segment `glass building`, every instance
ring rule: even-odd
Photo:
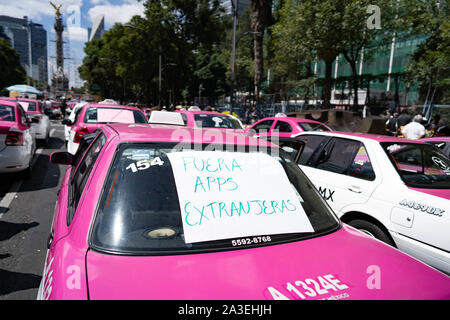
[[[34,23],[25,16],[23,19],[0,15],[0,27],[2,27],[4,32],[9,39],[12,47],[17,51],[20,57],[20,62],[27,72],[27,75],[39,81],[47,83],[48,81],[48,73],[47,38],[47,32],[41,24]]]
[[[251,0],[238,0],[238,14],[240,15],[250,6]],[[232,5],[232,0],[222,0],[222,6],[226,9],[227,13],[231,15],[233,6]]]

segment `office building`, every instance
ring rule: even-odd
[[[102,38],[105,31],[104,28],[105,24],[104,19],[106,18],[102,15],[96,18],[93,24],[92,28],[88,28],[88,41],[92,41],[94,39],[98,39]]]
[[[12,46],[18,53],[20,58],[20,62],[27,72],[27,76],[29,76],[36,80],[48,83],[48,67],[47,63],[48,59],[47,52],[47,32],[41,24],[34,23],[25,16],[23,19],[0,15],[0,27],[2,27],[4,33],[8,38]]]

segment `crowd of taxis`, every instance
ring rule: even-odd
[[[322,123],[283,117],[263,119],[246,129],[236,117],[217,113],[181,110],[174,112],[152,111],[148,118],[140,109],[121,105],[81,103],[73,106],[71,115],[63,122],[66,127],[67,151],[54,152],[49,159],[52,163],[67,166],[55,207],[38,299],[270,299],[295,300],[318,299],[330,300],[353,299],[450,299],[450,294],[450,201],[450,159],[437,147],[428,143],[364,134],[336,132]],[[29,139],[31,122],[21,104],[3,99],[0,103],[0,137],[5,137],[0,153]]]

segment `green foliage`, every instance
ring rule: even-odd
[[[227,91],[226,71],[228,66],[220,49],[224,33],[229,27],[229,18],[224,15],[224,11],[218,0],[148,0],[144,2],[145,17],[134,16],[126,25],[117,24],[105,34],[103,39],[87,43],[85,47],[86,56],[79,70],[82,78],[86,80],[91,91],[106,97],[125,101],[137,99],[144,103],[157,105],[160,101],[165,104],[187,100],[191,101],[198,95],[199,85],[203,87],[202,96],[216,97]],[[161,96],[158,89],[161,80]],[[161,79],[158,74],[161,66]]]
[[[18,84],[23,84],[26,79],[26,72],[20,63],[18,54],[11,46],[8,40],[0,38],[0,75],[1,73],[0,82],[0,89],[13,85]]]

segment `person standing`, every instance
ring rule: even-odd
[[[65,115],[66,105],[66,101],[67,100],[63,99],[61,101],[60,108],[61,112],[62,116],[61,114],[62,119],[64,119],[66,114]]]
[[[387,135],[392,136],[397,136],[398,132],[398,115],[399,114],[395,113],[393,115],[388,112],[388,118],[385,124],[385,128]]]
[[[250,120],[252,124],[258,121],[259,119],[259,117],[255,106],[254,108],[253,106],[252,111],[250,115]]]
[[[420,139],[424,137],[426,132],[424,127],[421,123],[422,119],[422,115],[416,115],[413,119],[413,121],[403,127],[402,131],[401,131],[403,135],[406,139],[415,140],[416,140]]]
[[[248,108],[247,107],[244,115],[244,123],[247,125],[249,125],[250,121],[250,109]]]

